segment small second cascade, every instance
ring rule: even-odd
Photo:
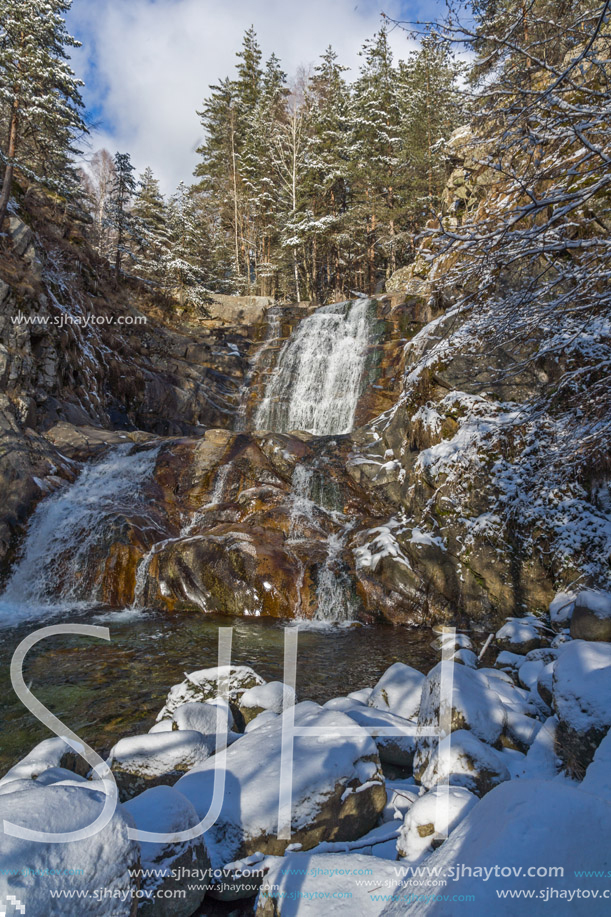
[[[13,617],[18,609],[27,605],[48,606],[60,601],[76,602],[94,600],[94,596],[80,594],[79,587],[82,570],[86,567],[88,552],[100,541],[109,516],[130,515],[137,509],[145,525],[149,524],[154,533],[158,527],[150,516],[146,498],[140,496],[143,484],[149,480],[154,468],[158,448],[136,448],[130,443],[115,447],[100,460],[84,467],[76,480],[43,501],[32,517],[21,557],[0,597],[0,621],[4,616]]]
[[[364,297],[354,301],[321,307],[301,322],[281,351],[276,368],[267,386],[264,398],[256,414],[255,428],[279,432],[301,430],[317,435],[348,434],[353,428],[355,414],[361,390],[371,332],[371,301]]]

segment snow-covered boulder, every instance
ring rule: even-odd
[[[421,777],[421,784],[429,789],[440,783],[446,783],[452,786],[464,787],[479,796],[483,796],[495,786],[504,781],[510,779],[510,773],[500,754],[475,736],[471,731],[459,730],[450,734],[438,742],[438,746],[429,757],[428,765]]]
[[[346,714],[369,733],[375,741],[381,762],[400,767],[410,767],[413,761],[416,744],[415,729],[415,724],[383,710],[356,705],[352,709],[346,710]],[[386,735],[391,729],[399,732],[395,735]]]
[[[502,741],[504,745],[522,752],[526,753],[533,743],[542,725],[540,721],[517,710],[507,710],[505,717],[505,726]]]
[[[415,784],[413,777],[406,780],[386,780],[387,802],[382,817],[383,822],[387,823],[394,820],[399,819],[403,822],[407,813],[422,791],[421,787]]]
[[[354,853],[338,854],[293,853],[275,861],[264,881],[258,896],[255,915],[260,917],[320,917],[324,914],[342,917],[378,917],[384,906],[382,895],[391,894],[400,882],[396,872],[396,863],[378,858]]]
[[[281,682],[270,682],[265,684],[256,686],[244,692],[239,702],[239,707],[245,722],[247,724],[262,712],[269,711],[280,715],[285,708],[296,704],[296,696],[293,688]]]
[[[228,704],[216,704],[193,702],[182,705],[175,710],[172,721],[172,728],[175,730],[200,732],[205,738],[210,750],[210,754],[215,752],[217,745],[216,738],[217,722],[220,726],[220,732],[226,735],[231,741],[231,733],[234,723],[234,719]],[[219,747],[227,743],[225,738]]]
[[[119,805],[110,821],[101,831],[79,842],[46,844],[14,837],[0,832],[0,904],[7,904],[9,894],[16,897],[25,908],[26,917],[84,917],[129,917],[133,912],[136,881],[129,873],[139,865],[139,845],[127,836],[131,820]],[[85,787],[65,786],[50,786],[0,796],[0,825],[6,820],[24,828],[52,833],[72,832],[88,826],[100,815],[104,804],[104,794]],[[52,898],[50,892],[67,888],[88,898],[85,905],[81,897]],[[107,897],[93,898],[92,891],[99,888],[107,889]]]
[[[509,618],[495,635],[497,645],[502,650],[524,655],[530,651],[541,646],[542,638],[543,623],[533,615],[528,615],[521,618]]]
[[[157,717],[157,721],[172,717],[176,708],[188,702],[205,702],[215,700],[219,695],[219,677],[226,678],[226,695],[235,715],[241,696],[248,690],[266,682],[253,669],[247,666],[237,666],[231,665],[204,669],[185,675],[185,680],[171,688],[164,706]]]
[[[609,732],[597,749],[592,762],[588,767],[580,787],[583,791],[606,798],[611,803],[611,732]]]
[[[517,672],[520,667],[524,662],[524,657],[523,655],[503,650],[498,655],[495,664],[495,666],[502,670],[513,672]]]
[[[162,843],[140,842],[143,873],[140,889],[144,894],[139,903],[138,917],[190,917],[202,902],[210,881],[210,864],[202,835],[194,839]],[[170,834],[186,830],[198,824],[199,820],[192,804],[176,790],[167,786],[159,786],[147,790],[123,805],[132,818],[137,829],[144,831]],[[187,881],[180,878],[177,871],[184,867],[189,870]],[[177,891],[184,891],[187,895],[170,895]]]
[[[597,747],[611,725],[611,644],[604,642],[590,642],[575,640],[564,649],[555,664],[553,679],[553,707],[559,720],[557,749],[571,774],[581,777],[592,758]]]
[[[163,732],[167,732],[171,731],[175,728],[173,719],[167,718],[155,723],[149,730],[149,734],[153,734]]]
[[[536,689],[539,695],[545,704],[551,707],[553,700],[553,676],[555,665],[555,661],[547,664],[543,668],[539,673],[537,678]]]
[[[416,865],[438,845],[441,840],[446,838],[478,801],[478,797],[463,787],[436,786],[415,801],[407,813],[397,841],[397,850],[400,857],[409,861],[411,865]]]
[[[172,785],[187,771],[206,760],[211,754],[210,742],[199,732],[182,730],[174,730],[169,732],[131,736],[120,740],[111,750],[107,764],[112,768],[122,801],[130,799],[144,790],[160,785]]]
[[[520,683],[526,690],[531,691],[536,688],[539,675],[545,667],[544,661],[539,659],[524,660],[524,662],[520,667],[518,673],[518,678]]]
[[[373,691],[373,688],[364,688],[350,693],[347,695],[348,699],[356,701],[361,704],[366,705]]]
[[[572,638],[590,641],[611,641],[611,593],[592,590],[584,590],[577,595],[570,623],[570,633]]]
[[[470,649],[463,648],[456,651],[451,657],[452,661],[465,665],[470,668],[477,668],[478,664],[478,658],[474,651]]]
[[[277,838],[282,736],[286,718],[282,717],[245,735],[226,751],[224,794],[220,814],[206,835],[206,844],[212,863],[216,867],[259,851],[269,854],[282,854],[289,844],[301,843],[306,849],[326,840],[349,840],[364,834],[375,825],[387,799],[376,746],[369,734],[343,713],[323,709],[307,702],[294,707],[295,726],[317,730],[318,735],[295,736],[291,792],[291,839]],[[216,758],[212,758],[179,780],[175,787],[193,803],[201,819],[206,815],[212,801]],[[338,729],[356,730],[356,735],[349,737],[338,736]]]
[[[55,737],[40,742],[20,761],[10,769],[0,781],[0,788],[13,781],[25,779],[35,779],[50,768],[61,767],[72,770],[72,768],[66,768],[66,764],[71,764],[76,756],[73,750],[63,738]]]
[[[473,895],[471,908],[474,914],[513,917],[522,914],[532,917],[549,917],[550,913],[586,917],[603,912],[590,897],[577,897],[573,892],[580,886],[599,890],[600,900],[609,883],[607,870],[611,869],[611,848],[609,844],[609,825],[611,821],[611,804],[563,783],[538,780],[514,780],[495,788],[473,808],[444,844],[426,860],[428,870],[439,869],[438,875],[455,875],[458,863],[461,869],[461,877],[442,890],[445,894],[425,896],[429,900],[414,900],[413,887],[408,882],[395,892],[394,899],[383,911],[384,917],[456,917],[464,906],[451,900],[453,896]],[[546,870],[529,876],[528,869],[551,865],[562,868],[564,874],[551,877]],[[575,871],[600,869],[604,878],[575,879]],[[498,892],[535,892],[526,905],[509,895],[502,897]],[[552,887],[563,895],[558,899],[550,898],[545,891]]]
[[[417,716],[420,704],[421,694],[425,679],[424,675],[409,665],[398,662],[388,668],[374,688],[367,702],[369,706],[388,711],[405,719],[412,719]]]
[[[562,763],[556,752],[558,725],[558,719],[553,715],[540,724],[516,776],[525,777],[532,779],[552,779],[558,775]]]
[[[564,592],[559,592],[550,603],[549,612],[551,624],[558,629],[565,627],[569,624],[572,616],[576,597],[574,593]]]
[[[427,675],[423,689],[418,720],[418,726],[440,728],[446,731],[470,730],[478,738],[491,745],[499,741],[505,721],[504,707],[496,688],[503,690],[501,680],[495,682],[495,690],[490,687],[490,682],[485,670],[478,671],[450,662],[437,664]],[[419,780],[428,765],[431,753],[436,748],[437,738],[418,738],[414,766],[414,774]],[[508,690],[513,690],[513,685],[507,685]]]

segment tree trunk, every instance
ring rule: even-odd
[[[14,173],[14,159],[16,154],[18,130],[19,101],[15,98],[12,107],[9,129],[7,152],[7,157],[8,161],[5,168],[3,180],[2,189],[0,196],[0,230],[2,229],[9,205]]]

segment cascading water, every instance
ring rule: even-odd
[[[317,517],[326,516],[336,524],[342,527],[340,531],[331,533],[326,539],[327,549],[327,557],[318,574],[316,586],[318,605],[314,619],[315,623],[334,624],[346,623],[353,619],[353,611],[350,593],[350,584],[340,568],[342,553],[347,541],[351,526],[346,524],[345,516],[337,507],[334,500],[329,501],[320,472],[300,463],[293,473],[292,484],[289,544],[302,540],[300,534],[306,526],[311,528],[322,529]]]
[[[323,306],[302,321],[281,351],[276,368],[267,386],[265,396],[256,414],[255,428],[283,432],[300,430],[319,435],[343,434],[352,431],[358,399],[361,391],[371,329],[370,312],[370,300],[363,298],[351,302]]]
[[[132,443],[115,447],[100,460],[84,467],[74,483],[64,487],[42,502],[32,517],[21,557],[0,597],[0,623],[12,623],[17,619],[31,616],[42,609],[52,609],[61,604],[65,606],[94,599],[91,595],[82,595],[79,589],[82,571],[86,567],[87,555],[99,542],[109,518],[123,513],[132,516],[136,513],[153,532],[160,531],[142,492],[143,484],[149,479],[154,467],[158,448],[135,449]]]

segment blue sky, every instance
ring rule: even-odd
[[[300,66],[311,66],[329,43],[335,47],[344,63],[356,72],[359,65],[358,51],[364,40],[379,28],[381,11],[398,19],[432,18],[443,9],[442,0],[220,0],[75,0],[67,24],[84,46],[73,55],[73,67],[86,84],[84,95],[93,129],[92,151],[104,145],[111,151],[129,151],[138,170],[150,165],[161,179],[164,190],[170,192],[181,180],[190,181],[196,159],[195,150],[203,138],[196,112],[206,94],[208,85],[231,73],[244,30],[254,23],[265,55],[275,50],[290,76]],[[396,56],[406,56],[412,46],[404,31],[396,29],[391,38]]]

